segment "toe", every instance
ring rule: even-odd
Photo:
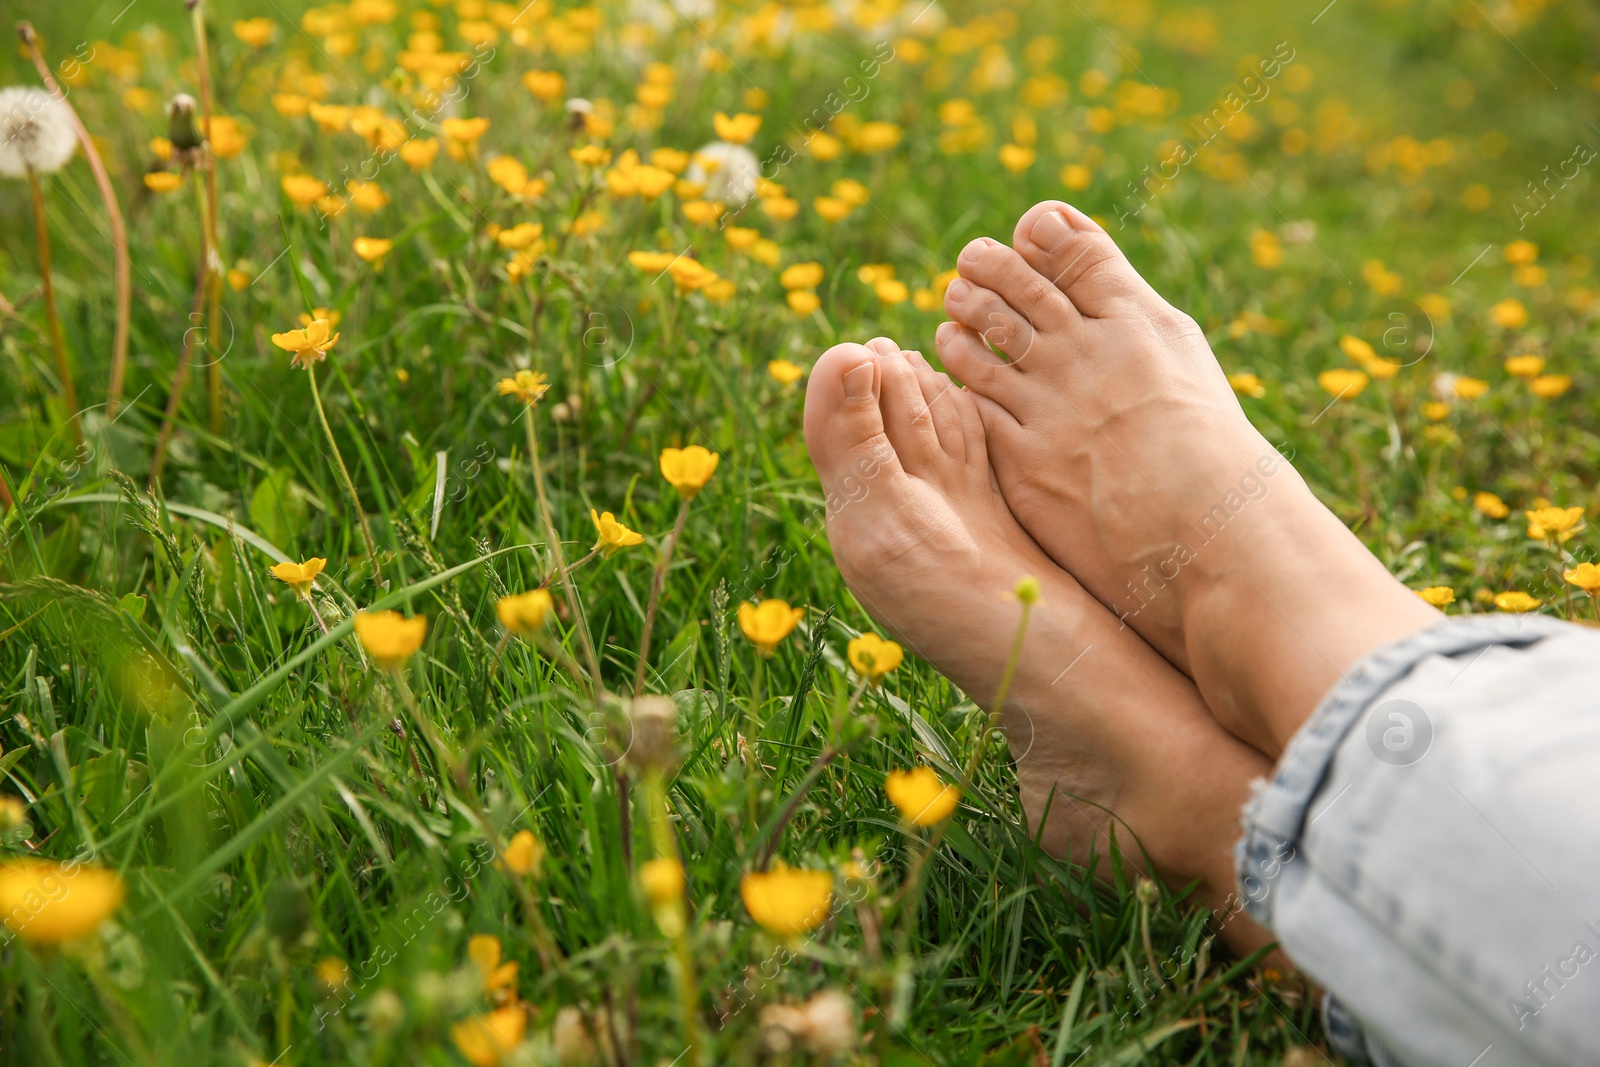
[[[905,358],[913,373],[931,417],[943,453],[958,463],[965,463],[967,458],[966,432],[956,401],[962,393],[947,376],[934,370],[919,353],[907,352]]]
[[[1015,250],[986,236],[969,242],[957,258],[957,268],[961,276],[978,286],[993,291],[1037,330],[1047,333],[1058,332],[1077,324],[1081,316],[1062,292]]]
[[[1044,201],[1025,213],[1014,230],[1014,248],[1037,272],[1052,282],[1082,314],[1093,317],[1116,315],[1120,306],[1161,300],[1127,260],[1110,236],[1083,212],[1060,201]]]
[[[925,477],[935,472],[945,457],[933,415],[920,387],[915,370],[896,347],[892,355],[880,356],[878,361],[881,386],[881,406],[884,425],[890,442],[905,469],[911,474]]]
[[[970,389],[992,399],[1003,406],[1011,407],[1025,402],[1028,392],[1023,379],[1017,369],[991,350],[978,331],[960,322],[945,322],[936,331],[936,348],[944,368],[954,377]]]
[[[945,309],[952,319],[971,328],[991,347],[1002,352],[1010,363],[1015,364],[1026,358],[1033,346],[1036,334],[1033,324],[1022,314],[1006,302],[997,292],[958,277],[945,291]]]
[[[831,511],[836,500],[849,501],[864,498],[874,478],[900,473],[903,469],[886,432],[878,398],[881,394],[878,356],[864,345],[846,343],[835,346],[824,352],[812,369],[807,386],[804,423],[808,451],[823,483]]]

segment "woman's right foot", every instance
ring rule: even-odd
[[[1211,717],[1193,685],[1052,562],[1020,527],[992,482],[982,426],[974,400],[914,354],[880,338],[868,346],[844,344],[826,351],[812,371],[805,411],[806,440],[827,496],[828,533],[840,571],[862,605],[902,643],[932,663],[980,705],[991,708],[1011,654],[1021,607],[1009,594],[1023,576],[1034,576],[1042,587],[1000,719],[1015,755],[1022,802],[1035,833],[1049,808],[1041,840],[1050,853],[1086,863],[1091,852],[1103,862],[1115,822],[1119,847],[1137,868],[1146,854],[1158,875],[1175,888],[1198,881],[1204,902],[1216,908],[1231,895],[1239,813],[1252,780],[1271,771],[1267,759],[1230,736]],[[1231,944],[1247,950],[1264,941],[1265,933],[1238,918],[1224,927]]]
[[[946,367],[978,397],[997,479],[1016,518],[1050,556],[1195,681],[1220,723],[1273,757],[1346,669],[1369,651],[1440,621],[1441,616],[1403,587],[1313,495],[1291,466],[1250,424],[1197,325],[1154,292],[1099,225],[1067,204],[1046,201],[1027,212],[1015,228],[1014,249],[984,237],[969,244],[956,262],[961,276],[946,292],[946,308],[954,321],[939,328],[938,351]]]

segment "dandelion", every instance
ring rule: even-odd
[[[693,154],[691,164],[684,173],[683,181],[700,190],[697,194],[725,202],[742,203],[750,199],[756,192],[761,172],[761,163],[752,152],[741,144],[722,140],[708,143]]]
[[[1516,266],[1531,264],[1537,260],[1539,253],[1538,245],[1533,242],[1525,240],[1517,240],[1508,244],[1503,251],[1503,257],[1506,263]]]
[[[1484,380],[1466,376],[1456,376],[1451,385],[1456,396],[1469,401],[1477,399],[1486,394],[1490,388],[1489,383]]]
[[[675,903],[683,898],[686,881],[684,869],[680,861],[670,857],[659,857],[641,864],[638,873],[639,882],[648,902],[658,907]]]
[[[1321,372],[1317,378],[1319,386],[1328,393],[1333,394],[1336,400],[1352,399],[1360,394],[1369,383],[1369,375],[1363,371],[1343,368],[1335,368]]]
[[[821,283],[824,277],[824,268],[819,262],[810,261],[793,264],[785,269],[779,276],[779,282],[786,290],[805,289],[813,289]]]
[[[544,70],[532,70],[524,73],[522,77],[523,84],[532,95],[544,101],[549,102],[560,99],[565,95],[566,87],[565,77],[559,72]]]
[[[153,192],[164,194],[174,192],[181,188],[183,183],[183,175],[170,171],[155,171],[144,174],[142,181],[145,186]]]
[[[531,831],[525,829],[517,832],[506,845],[501,857],[501,863],[504,869],[514,875],[522,876],[531,874],[537,878],[541,867],[545,853],[542,845]]]
[[[660,473],[678,492],[685,501],[694,499],[714,474],[720,461],[720,456],[699,445],[691,445],[682,449],[669,447],[662,450],[659,459]]]
[[[1431,586],[1415,591],[1416,595],[1427,603],[1435,607],[1442,608],[1454,602],[1455,596],[1453,589],[1447,586]]]
[[[616,519],[612,512],[600,513],[591,508],[591,518],[596,528],[598,537],[593,549],[609,556],[622,548],[634,546],[642,543],[644,539],[643,535],[630,529]]]
[[[847,647],[847,657],[851,666],[864,678],[874,685],[880,684],[883,677],[897,668],[903,660],[903,648],[897,643],[883,638],[874,633],[866,632],[851,640]]]
[[[276,35],[276,24],[269,18],[260,17],[233,21],[232,28],[235,37],[252,48],[263,48],[272,42]]]
[[[303,328],[270,335],[272,343],[279,348],[292,353],[291,365],[307,368],[326,357],[327,353],[339,339],[340,334],[333,331],[332,323],[327,318],[317,318]]]
[[[524,369],[515,372],[513,376],[499,380],[496,386],[499,395],[515,397],[519,402],[529,405],[537,404],[550,387],[547,377],[541,372]]]
[[[1583,527],[1584,508],[1577,506],[1569,507],[1547,506],[1523,512],[1528,520],[1527,537],[1537,540],[1551,539],[1554,543],[1565,542]]]
[[[804,368],[786,359],[781,359],[770,360],[767,366],[769,376],[785,387],[791,386],[800,380],[806,373]]]
[[[289,561],[276,564],[270,568],[270,573],[276,578],[286,583],[300,597],[308,599],[315,579],[326,567],[326,558],[312,558],[300,563]]]
[[[78,143],[74,115],[65,101],[37,88],[15,87],[0,90],[0,175],[27,178],[32,196],[41,280],[42,297],[62,393],[75,440],[83,440],[78,416],[79,404],[56,303],[43,189],[39,177],[59,170],[71,159]]]
[[[1533,611],[1540,607],[1541,601],[1522,591],[1508,591],[1495,594],[1492,601],[1499,610],[1509,613],[1525,613]]]
[[[526,1025],[526,1014],[519,1004],[511,1004],[488,1013],[474,1016],[451,1025],[451,1037],[458,1051],[476,1067],[498,1067],[522,1042]]]
[[[713,125],[719,139],[739,146],[748,143],[760,129],[762,122],[761,116],[747,113],[741,113],[731,116],[719,111],[713,117]]]
[[[745,636],[755,644],[760,655],[769,656],[773,654],[778,644],[790,634],[804,616],[804,609],[791,607],[786,601],[774,598],[764,600],[758,604],[748,601],[741,604],[738,610],[738,622]]]
[[[920,766],[912,769],[891,771],[886,777],[885,791],[907,821],[918,827],[934,826],[949,818],[958,804],[960,793],[955,787],[945,784],[931,768]]]
[[[0,912],[5,926],[24,941],[43,944],[56,944],[88,935],[120,908],[126,891],[118,873],[96,866],[31,858],[12,860],[0,865]]]
[[[553,597],[547,589],[537,589],[502,597],[496,602],[496,613],[502,625],[511,632],[526,636],[536,633],[545,626],[554,611]]]
[[[427,621],[424,616],[406,617],[392,610],[357,612],[353,622],[355,632],[361,644],[379,666],[390,671],[399,671],[420,648],[426,635]]]
[[[815,292],[808,290],[792,290],[787,293],[786,302],[793,312],[800,317],[806,317],[816,312],[820,308],[821,300]]]
[[[1012,143],[1008,143],[1001,146],[998,152],[998,160],[1006,170],[1012,173],[1021,173],[1031,167],[1036,158],[1036,152],[1034,148]]]
[[[794,938],[819,926],[829,914],[832,902],[833,874],[829,871],[791,868],[778,861],[768,872],[746,872],[741,881],[741,896],[747,911],[753,920],[773,935],[785,938]]]
[[[853,211],[852,205],[841,199],[829,196],[818,196],[812,200],[812,208],[820,217],[829,222],[840,222]]]

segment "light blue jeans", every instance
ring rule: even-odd
[[[1331,1043],[1351,1060],[1422,1067],[1600,1064],[1600,631],[1535,616],[1496,615],[1458,619],[1380,649],[1353,667],[1291,740],[1272,778],[1246,806],[1237,875],[1250,914],[1273,932],[1288,955],[1329,993],[1323,1008]]]

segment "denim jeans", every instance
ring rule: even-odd
[[[1286,953],[1327,991],[1323,1015],[1332,1044],[1352,1061],[1441,1067],[1600,1064],[1600,631],[1536,616],[1494,615],[1459,618],[1378,650],[1351,668],[1292,739],[1272,777],[1246,805],[1237,874],[1249,913],[1274,933]]]

